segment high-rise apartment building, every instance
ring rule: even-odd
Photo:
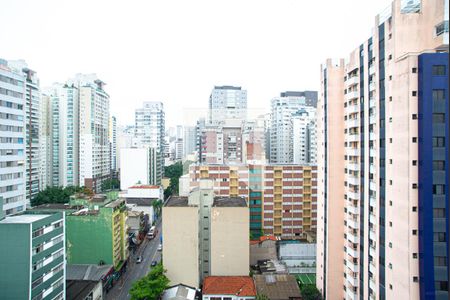
[[[144,102],[143,107],[135,110],[135,137],[141,140],[141,146],[146,147],[155,148],[159,153],[162,166],[164,166],[164,157],[166,141],[165,140],[165,114],[163,104],[162,102]]]
[[[9,217],[4,217],[0,198],[0,238],[1,242],[0,253],[0,289],[2,299],[41,299],[46,300],[55,299],[65,299],[65,235],[64,212],[50,212],[29,211]]]
[[[50,98],[50,102],[48,106],[48,115],[50,119],[47,120],[49,128],[51,147],[47,156],[49,161],[50,167],[48,171],[50,174],[50,186],[76,186],[80,185],[79,176],[79,90],[75,85],[61,84],[54,84],[48,92]]]
[[[188,155],[195,153],[196,149],[196,127],[194,126],[184,126],[183,146],[183,152],[185,156]]]
[[[109,135],[109,96],[104,89],[105,83],[99,79],[95,74],[87,74],[89,75],[78,74],[75,79],[70,80],[78,87],[79,91],[79,177],[80,185],[90,188],[95,192],[100,192],[103,181],[109,178],[111,173],[110,146],[108,137]]]
[[[25,82],[25,146],[26,162],[25,166],[26,174],[25,181],[26,199],[28,203],[36,196],[40,189],[39,184],[40,156],[39,145],[40,113],[40,93],[39,80],[36,73],[28,67],[24,60],[18,60],[16,61],[9,61],[8,65],[13,68],[18,72],[22,72]]]
[[[317,286],[327,299],[448,299],[449,257],[448,231],[449,217],[449,174],[448,170],[449,154],[448,51],[448,1],[407,1],[395,0],[389,8],[376,17],[374,34],[351,53],[348,60],[335,63],[329,59],[321,70],[321,93],[318,105],[319,171],[319,211],[320,225],[317,237]]]
[[[209,100],[209,108],[208,123],[215,125],[229,119],[237,119],[245,121],[247,117],[247,91],[242,89],[241,87],[227,86],[215,86],[211,93]]]
[[[306,106],[313,107],[317,107],[318,96],[318,92],[316,91],[288,91],[280,93],[280,97],[300,97],[305,99],[305,102]]]
[[[52,184],[51,177],[52,166],[51,153],[52,149],[51,132],[51,122],[52,118],[51,111],[51,97],[43,92],[41,95],[39,110],[40,119],[39,126],[39,189],[43,190]]]
[[[249,272],[249,243],[248,239],[249,217],[248,205],[244,197],[215,197],[210,180],[201,180],[199,188],[194,191],[187,197],[171,197],[162,209],[163,219],[163,245],[164,267],[167,271],[167,275],[173,285],[182,283],[198,288],[206,276],[247,276]]]
[[[270,132],[270,162],[280,164],[290,164],[294,163],[294,143],[304,142],[304,145],[296,145],[296,147],[306,147],[305,151],[309,152],[313,149],[307,149],[308,144],[306,136],[303,140],[300,138],[302,126],[308,132],[306,129],[309,125],[313,127],[313,123],[315,112],[314,101],[306,98],[303,92],[283,92],[280,97],[273,98],[271,101]],[[300,120],[301,113],[305,117],[306,114],[310,116],[310,122],[296,122],[297,135],[294,131],[294,124],[293,119],[296,114]],[[299,139],[294,140],[295,136]]]
[[[110,158],[111,164],[110,162],[111,167],[111,171],[114,173],[118,171],[117,160],[117,121],[115,116],[111,116],[109,122],[109,130],[108,137],[110,145]]]
[[[206,179],[214,180],[212,187],[215,195],[225,197],[242,197],[248,200],[250,215],[250,232],[256,237],[265,234],[274,235],[283,239],[298,239],[305,238],[305,234],[309,232],[315,233],[317,222],[317,168],[313,166],[289,165],[263,165],[241,164],[239,165],[191,165],[189,173],[190,179],[189,189],[193,190],[199,187],[201,180]]]
[[[317,147],[316,124],[316,112],[314,108],[309,107],[301,109],[292,115],[292,129],[293,163],[296,164],[316,164]]]
[[[25,194],[25,165],[26,161],[25,148],[25,113],[26,85],[22,70],[17,70],[9,66],[6,60],[0,59],[0,195],[3,199],[4,203],[3,208],[8,215],[25,210],[28,203]]]

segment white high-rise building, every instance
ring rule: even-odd
[[[113,172],[117,172],[118,168],[117,163],[117,121],[115,116],[111,116],[109,122],[109,133],[108,138],[109,136],[110,150],[111,170]]]
[[[185,156],[194,153],[196,150],[196,127],[194,126],[185,126],[184,128],[183,147],[184,147],[183,151]]]
[[[79,186],[79,92],[78,88],[73,85],[61,84],[54,84],[48,92],[49,97],[48,112],[49,119],[47,119],[49,130],[49,136],[51,147],[47,156],[49,169],[47,169],[50,178],[49,186]]]
[[[25,168],[26,172],[25,176],[26,187],[25,185],[27,203],[39,193],[39,167],[40,163],[39,140],[39,130],[40,116],[39,112],[40,98],[40,92],[39,81],[36,72],[28,68],[28,66],[24,60],[8,61],[9,66],[22,73],[25,80],[25,143],[26,161]]]
[[[241,87],[227,86],[215,86],[211,93],[209,100],[209,124],[218,124],[230,119],[239,119],[245,121],[247,117],[247,91],[242,89]]]
[[[6,60],[0,59],[0,195],[3,199],[3,209],[6,215],[9,215],[26,209],[27,203],[25,192],[25,163],[26,159],[25,152],[25,104],[26,94],[25,87],[26,85],[22,70],[16,70],[10,67]]]
[[[294,131],[293,124],[294,114],[302,110],[306,110],[311,113],[315,110],[313,104],[308,102],[305,96],[300,96],[293,92],[288,92],[284,93],[281,93],[281,97],[272,98],[271,105],[270,148],[270,163],[287,164],[294,163]],[[303,142],[307,142],[305,138]]]
[[[163,154],[165,149],[165,114],[163,104],[162,102],[144,102],[142,108],[136,109],[135,114],[135,137],[139,139],[143,147],[155,148],[160,154]],[[163,165],[164,159],[163,155],[160,155]]]
[[[316,162],[317,143],[316,140],[316,119],[315,108],[307,107],[300,110],[294,114],[292,119],[293,137],[293,164],[315,164]]]
[[[39,189],[43,191],[46,187],[51,186],[51,172],[52,168],[51,151],[51,145],[52,147],[51,138],[51,97],[43,92],[41,95],[39,111],[40,118],[39,127]]]
[[[79,147],[80,152],[79,157],[80,166],[79,175],[79,184],[90,188],[95,192],[100,192],[103,181],[109,178],[111,169],[109,135],[109,95],[105,92],[104,87],[105,83],[99,79],[95,74],[78,74],[74,79],[68,80],[79,87]]]
[[[130,187],[137,184],[150,185],[161,185],[162,173],[162,169],[160,153],[154,148],[150,148],[126,148],[120,149],[120,155],[121,159],[120,164],[120,186],[121,190],[126,190]]]

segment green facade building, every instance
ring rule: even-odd
[[[97,195],[92,197],[78,198],[73,199],[70,204],[83,206],[85,208],[66,213],[67,264],[109,264],[114,266],[116,270],[119,270],[124,262],[128,259],[128,238],[126,230],[126,225],[127,213],[124,199],[117,199],[117,194]]]
[[[23,213],[7,217],[0,215],[0,299],[15,299],[19,300],[26,299],[65,299],[65,243],[64,212],[49,212],[27,211]],[[0,211],[2,211],[2,201],[0,197]]]

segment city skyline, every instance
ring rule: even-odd
[[[236,85],[248,90],[248,108],[268,112],[271,98],[286,90],[318,90],[319,68],[331,45],[337,58],[343,56],[351,50],[347,45],[353,45],[357,41],[369,37],[374,12],[381,12],[391,1],[359,1],[353,0],[344,5],[329,0],[323,10],[323,3],[296,3],[292,1],[284,1],[274,4],[267,2],[232,2],[228,5],[200,1],[163,3],[159,4],[139,2],[132,7],[108,2],[108,14],[98,14],[103,8],[103,2],[75,5],[50,1],[7,1],[0,13],[0,35],[10,42],[2,46],[2,57],[9,60],[24,59],[39,75],[42,88],[63,81],[77,73],[94,73],[106,83],[105,89],[111,97],[111,115],[116,116],[118,125],[133,125],[134,111],[145,101],[163,101],[166,109],[168,127],[179,124],[194,125],[189,116],[206,107],[211,88],[215,85]],[[341,34],[355,23],[362,25],[352,29],[352,35]],[[19,14],[23,16],[20,23],[11,18]],[[39,29],[31,35],[27,32],[30,27]],[[82,13],[83,23],[77,22]],[[25,5],[29,10],[21,10]],[[12,27],[6,24],[17,24]],[[29,39],[21,38],[28,35]]]

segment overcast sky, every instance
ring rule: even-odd
[[[193,122],[193,115],[207,108],[209,95],[214,85],[239,85],[248,90],[248,106],[262,111],[268,110],[271,98],[286,90],[317,90],[319,86],[319,76],[320,64],[328,57],[336,58],[345,56],[370,36],[375,18],[392,0],[275,0],[270,1],[230,0],[225,1],[205,0],[156,1],[144,0],[110,1],[86,0],[0,0],[0,57],[7,59],[25,59],[30,67],[38,72],[43,87],[55,82],[62,82],[77,73],[95,73],[108,84],[105,88],[111,97],[111,113],[117,117],[119,124],[134,124],[134,109],[141,106],[143,101],[164,101],[168,126]]]

